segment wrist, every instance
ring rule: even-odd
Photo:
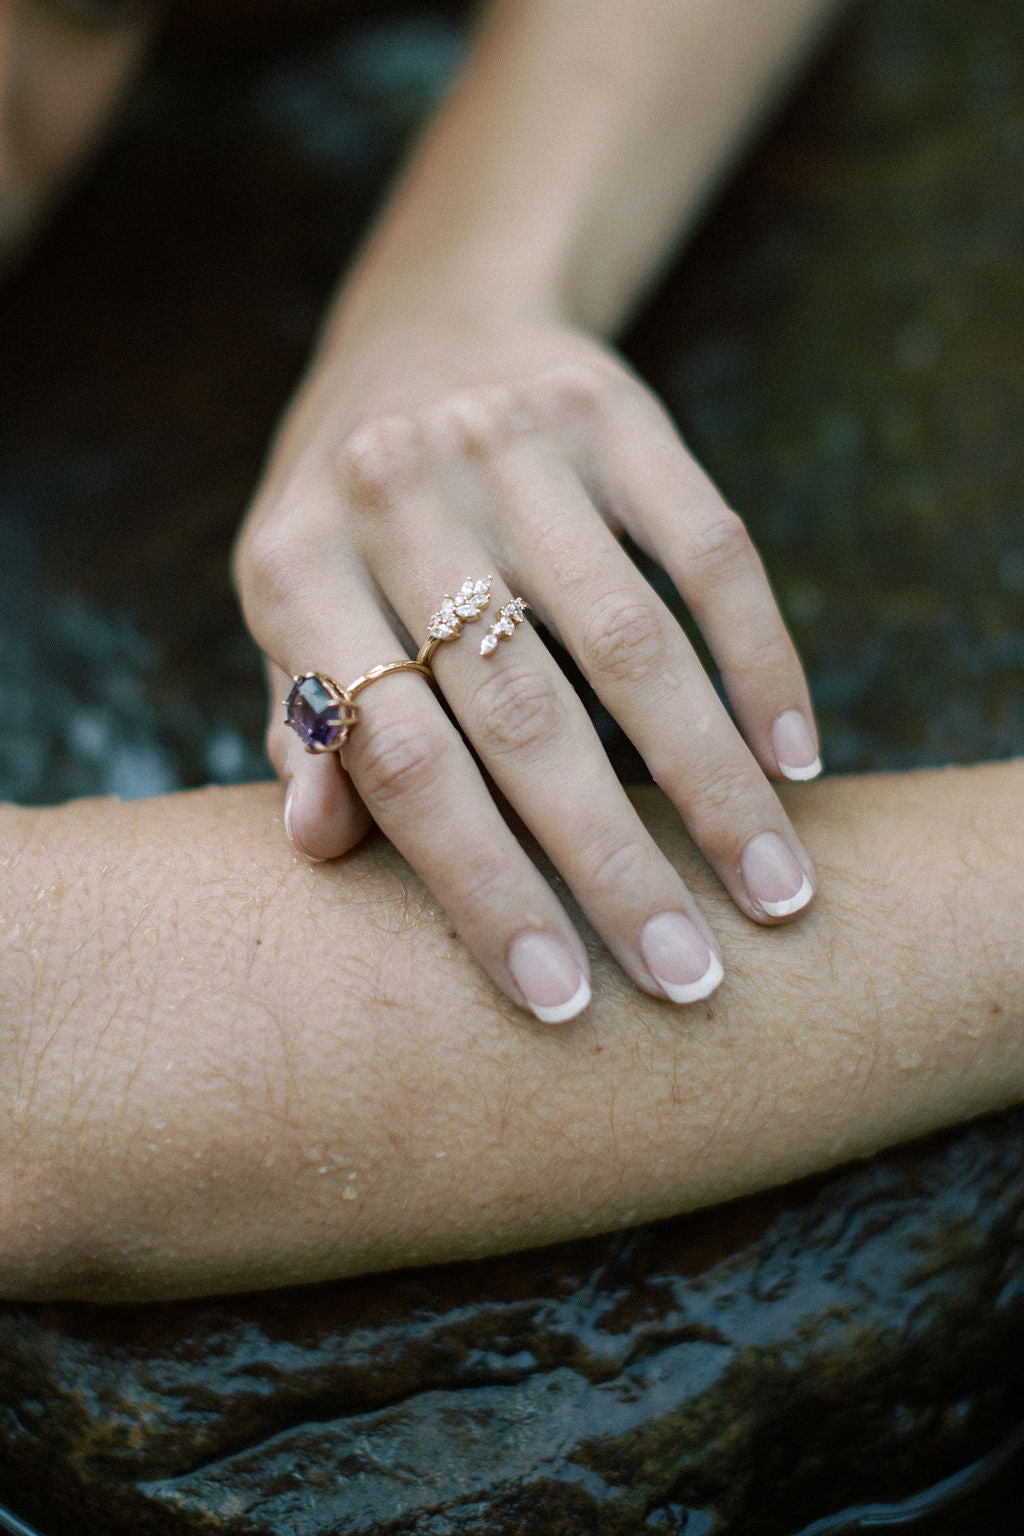
[[[341,285],[327,323],[326,342],[342,342],[351,347],[365,336],[405,335],[425,329],[432,331],[502,333],[539,324],[567,324],[559,272],[518,247],[512,235],[480,231],[449,243],[440,242],[404,261],[399,253],[372,243]]]

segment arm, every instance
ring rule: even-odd
[[[648,826],[712,910],[735,956],[731,978],[712,1002],[685,1015],[632,989],[598,946],[593,958],[601,983],[590,1017],[556,1033],[527,1021],[489,985],[419,884],[380,840],[334,866],[311,869],[284,850],[272,789],[208,791],[143,803],[83,802],[57,811],[2,813],[4,950],[0,956],[0,1296],[142,1299],[267,1286],[514,1249],[667,1215],[781,1182],[1013,1101],[1024,1089],[1021,986],[1024,763],[914,775],[827,782],[804,791],[794,815],[829,870],[828,892],[805,923],[772,935],[742,922],[655,794],[643,803]]]
[[[317,669],[344,683],[402,652],[402,627],[420,643],[430,614],[464,577],[494,572],[499,601],[520,593],[561,637],[604,702],[640,750],[739,908],[752,920],[771,923],[806,907],[815,885],[812,864],[767,779],[815,773],[818,749],[804,675],[746,531],[687,453],[663,410],[604,343],[622,320],[828,8],[821,0],[789,0],[770,6],[653,0],[499,0],[487,10],[472,56],[340,293],[312,369],[282,429],[238,550],[238,580],[251,629],[272,664],[271,756],[288,785],[288,821],[296,845],[317,858],[337,855],[361,832],[360,801],[434,892],[492,981],[517,1003],[550,1007],[587,992],[587,956],[566,913],[508,835],[465,748],[422,685],[405,680],[365,693],[364,721],[342,750],[346,777],[331,758],[309,759],[280,721],[288,675]],[[471,640],[439,651],[434,670],[464,734],[634,982],[659,997],[710,990],[720,948],[694,901],[634,817],[567,680],[528,631],[482,666]],[[740,736],[677,623],[618,546],[626,532],[669,570],[715,653],[742,731]],[[536,996],[516,961],[520,938],[534,933],[560,948],[565,998]],[[652,963],[646,924],[671,914],[681,937],[667,974]],[[575,818],[551,788],[573,773],[586,813]]]
[[[342,293],[326,348],[344,347],[346,334],[368,323],[375,331],[395,305],[413,313],[441,302],[468,311],[551,314],[598,335],[610,335],[621,325],[674,245],[692,224],[714,186],[838,6],[840,0],[781,0],[767,7],[745,0],[635,0],[498,0],[489,6],[464,72],[429,130]]]

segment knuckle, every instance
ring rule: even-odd
[[[544,371],[534,382],[533,393],[546,413],[570,417],[591,416],[610,394],[611,380],[607,373],[593,364],[572,361],[558,364]]]
[[[594,679],[601,678],[613,683],[636,684],[645,680],[664,660],[667,642],[664,621],[654,602],[612,594],[592,605],[584,621],[579,645],[580,657],[585,671]]]
[[[724,858],[744,842],[742,830],[748,819],[744,809],[757,795],[751,772],[742,765],[720,764],[712,771],[708,769],[700,779],[688,781],[682,788],[679,801],[684,804],[687,824],[695,840],[707,854]]]
[[[361,796],[378,808],[400,801],[413,801],[424,793],[441,775],[444,747],[432,734],[409,721],[400,718],[377,723],[364,739],[359,742],[358,755],[354,755],[351,766]]]
[[[508,861],[469,857],[460,860],[458,867],[459,874],[458,899],[467,911],[473,913],[476,920],[482,915],[507,913],[513,888]]]
[[[263,639],[262,617],[288,610],[296,596],[306,589],[309,575],[308,541],[296,538],[295,529],[287,529],[278,522],[265,521],[245,531],[237,543],[233,560],[234,578],[249,625],[258,643]]]
[[[737,567],[748,565],[752,559],[758,559],[742,517],[724,507],[717,516],[691,535],[686,563],[704,585],[713,585],[735,575]]]
[[[600,901],[609,900],[621,905],[624,896],[645,888],[649,883],[649,849],[638,840],[606,837],[588,837],[586,867],[583,873],[583,879],[591,897]]]
[[[335,469],[342,492],[355,509],[385,514],[392,508],[396,499],[416,478],[422,459],[418,433],[414,421],[400,415],[390,415],[363,422],[347,434],[335,452]]]
[[[522,424],[513,392],[505,386],[497,385],[489,388],[463,392],[452,396],[435,409],[431,417],[431,425],[443,451],[453,451],[462,458],[485,462],[496,458],[507,444],[510,437]]]
[[[761,638],[748,648],[746,655],[746,665],[752,671],[769,678],[777,677],[797,664],[796,652],[788,634],[780,629],[774,633]]]
[[[475,702],[480,749],[493,755],[504,756],[514,752],[527,752],[546,743],[559,728],[564,717],[564,707],[552,680],[539,671],[506,668],[485,682],[478,691]]]

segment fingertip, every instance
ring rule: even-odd
[[[815,893],[810,874],[794,851],[776,831],[766,831],[750,840],[743,852],[740,867],[753,915],[759,921],[775,921],[793,916],[808,906]]]
[[[640,935],[640,949],[651,975],[663,994],[672,1002],[683,1005],[707,999],[721,985],[724,975],[722,962],[696,924],[688,917],[679,911],[667,911],[648,919]]]
[[[779,762],[778,766],[780,774],[790,782],[803,782],[812,780],[820,776],[823,770],[823,765],[820,757],[816,756],[814,760],[808,765],[801,767]]]
[[[803,910],[813,898],[814,890],[810,881],[805,874],[798,890],[792,896],[775,901],[762,900],[760,906],[769,917],[782,918],[791,916]]]
[[[313,863],[324,862],[324,857],[315,855],[306,848],[301,838],[296,832],[294,811],[296,795],[296,788],[294,780],[289,780],[287,787],[284,812],[284,825],[287,838],[294,851]]]
[[[817,777],[823,771],[816,735],[810,722],[799,709],[788,709],[776,718],[771,730],[771,744],[779,774],[790,782],[805,782]]]
[[[518,936],[511,947],[508,958],[509,969],[525,1004],[540,1022],[552,1025],[566,1022],[578,1016],[590,1003],[592,994],[589,976],[565,942],[554,934],[529,930]]]
[[[369,816],[335,756],[315,758],[303,753],[306,760],[290,774],[285,800],[284,821],[286,834],[294,850],[312,863],[319,863],[338,857],[347,852],[361,840],[369,825]]]
[[[582,977],[575,993],[564,1003],[556,1006],[546,1007],[539,1004],[532,1004],[532,1010],[539,1021],[551,1025],[556,1025],[574,1019],[588,1007],[592,997],[592,990],[588,978]]]

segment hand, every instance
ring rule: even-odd
[[[456,316],[438,310],[334,335],[289,414],[237,549],[236,574],[248,622],[271,665],[270,757],[288,785],[286,824],[295,847],[315,860],[336,857],[360,839],[370,817],[414,866],[496,985],[547,1023],[573,1017],[590,998],[587,953],[559,900],[525,853],[493,801],[469,747],[561,874],[608,947],[639,987],[681,1003],[706,997],[722,978],[717,942],[684,884],[643,827],[613,773],[579,698],[529,624],[484,658],[477,642],[505,600],[520,594],[561,640],[643,757],[740,909],[757,922],[780,921],[805,907],[813,892],[813,867],[765,775],[807,779],[818,770],[816,737],[803,672],[747,533],[684,447],[661,406],[604,345],[550,317]],[[315,669],[345,685],[376,664],[396,660],[424,642],[429,615],[466,579],[494,574],[494,598],[483,623],[436,650],[433,671],[460,729],[451,724],[428,682],[411,672],[383,678],[358,696],[359,720],[339,755],[310,756],[282,718],[291,675]],[[620,547],[624,532],[670,572],[716,657],[743,736],[732,723],[679,625]]]

